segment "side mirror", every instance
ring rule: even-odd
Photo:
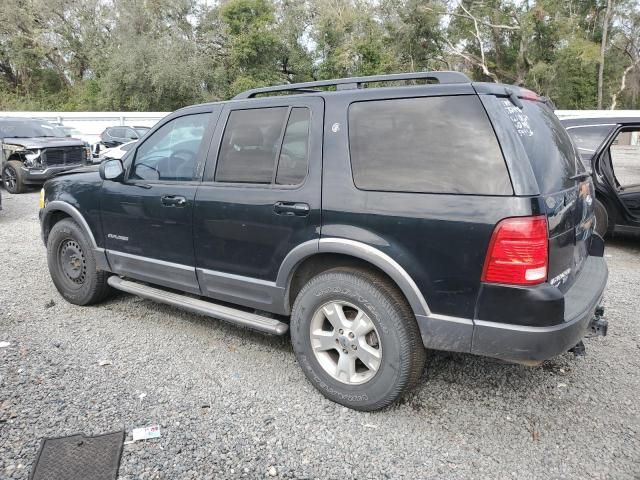
[[[124,168],[122,162],[118,159],[109,159],[101,163],[99,167],[99,172],[100,176],[103,180],[122,181],[124,174]]]

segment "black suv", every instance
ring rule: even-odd
[[[25,118],[1,117],[0,122],[0,169],[2,173],[2,182],[5,189],[11,193],[22,193],[27,185],[41,185],[55,174],[85,165],[90,157],[90,150],[84,141],[66,137],[64,130],[43,120],[36,120]]]
[[[150,129],[149,127],[136,126],[132,127],[128,126],[115,126],[106,128],[100,135],[100,142],[108,148],[112,148],[128,142],[142,138]]]
[[[51,276],[60,293],[73,304],[87,305],[104,299],[111,287],[272,334],[290,333],[297,359],[311,383],[332,400],[356,409],[373,410],[387,405],[420,380],[427,348],[471,353],[534,365],[577,346],[589,328],[603,333],[605,325],[599,306],[607,278],[602,239],[593,233],[593,186],[568,136],[551,110],[530,91],[497,84],[475,83],[457,72],[423,72],[316,82],[264,88],[242,93],[230,101],[186,107],[165,118],[122,159],[103,162],[98,169],[50,180],[44,188],[40,216]],[[427,81],[423,85],[397,86],[406,82]],[[384,81],[384,88],[360,88]]]
[[[618,232],[640,234],[640,112],[635,115],[620,116],[593,116],[574,118],[563,118],[561,121],[575,142],[585,165],[592,168],[596,193],[595,210],[597,220],[596,229],[601,236]]]

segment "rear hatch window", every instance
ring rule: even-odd
[[[519,136],[528,156],[540,190],[542,194],[557,192],[575,186],[575,176],[586,172],[571,139],[555,114],[542,102],[531,100],[522,100],[523,108],[521,109],[512,104],[508,98],[502,101],[508,103],[505,108],[512,119],[517,118],[520,125],[518,129]]]

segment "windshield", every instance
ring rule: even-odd
[[[523,100],[523,109],[513,106],[509,99],[501,99],[502,104],[515,127],[529,158],[531,166],[542,194],[557,192],[575,186],[576,175],[584,174],[586,170],[571,139],[559,120],[549,108],[541,102],[530,100]]]
[[[19,121],[20,120],[10,121],[0,121],[0,138],[21,138],[44,137],[64,137],[65,135],[63,130],[45,121],[37,121],[33,120]]]

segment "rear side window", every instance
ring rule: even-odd
[[[310,110],[305,107],[273,107],[265,108],[231,111],[224,133],[215,175],[215,181],[222,182],[291,185],[301,184],[306,176],[308,168],[308,149]]]
[[[450,96],[385,100],[353,103],[349,109],[349,140],[354,182],[358,188],[366,190],[407,192],[506,195],[513,194],[505,162],[492,127],[477,96]]]
[[[283,142],[279,157],[276,179],[276,184],[283,185],[296,185],[302,182],[306,176],[308,167],[308,146],[309,134],[310,112],[308,108],[301,108],[297,107],[292,109],[289,118],[284,135]]]
[[[123,128],[113,128],[108,131],[110,136],[118,138],[124,138],[125,136],[125,129]]]
[[[528,156],[539,187],[542,194],[557,192],[575,186],[575,179],[570,178],[579,173],[583,173],[585,168],[568,134],[554,113],[545,105],[541,102],[530,100],[522,100],[523,106],[522,110],[512,104],[509,99],[500,99],[503,107],[509,116],[516,129]]]

